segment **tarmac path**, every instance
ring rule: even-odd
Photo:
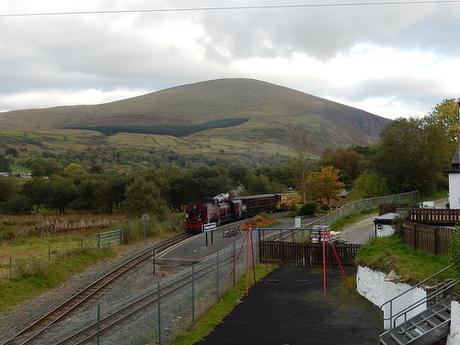
[[[374,225],[373,220],[378,216],[378,212],[371,214],[355,223],[348,226],[343,230],[341,232],[340,236],[345,239],[346,239],[348,243],[364,244],[374,237],[375,233]],[[448,198],[442,198],[435,200],[435,204],[437,208],[444,208]]]
[[[322,285],[322,271],[299,267],[295,267],[284,265],[274,271],[258,283],[250,290],[249,295],[242,300],[209,335],[197,344],[204,345],[344,345],[373,345],[378,343],[378,336],[382,331],[382,324],[379,309],[363,298],[359,296],[356,292],[350,293],[346,290],[339,271],[328,271],[328,296],[324,301]]]
[[[377,213],[373,213],[360,220],[359,221],[348,226],[340,232],[340,237],[346,239],[348,243],[360,244],[364,244],[374,237],[375,233],[374,225],[373,221],[378,215]]]

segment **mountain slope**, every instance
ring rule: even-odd
[[[269,151],[285,151],[302,145],[315,155],[328,147],[371,144],[376,141],[380,132],[389,121],[370,113],[284,87],[252,79],[219,79],[171,88],[133,98],[97,105],[73,106],[14,111],[0,115],[0,127],[11,127],[29,129],[65,129],[94,130],[116,136],[111,141],[122,137],[126,139],[126,135],[117,133],[140,133],[163,137],[167,135],[177,139],[182,137],[199,145],[219,146],[215,140],[243,144],[274,146]],[[130,143],[136,145],[136,134],[132,134],[129,138]]]

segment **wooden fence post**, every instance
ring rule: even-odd
[[[416,223],[414,223],[413,230],[414,234],[413,232],[413,247],[416,251],[417,249],[417,227]]]
[[[12,258],[13,257],[9,256],[9,280],[13,279],[12,278]]]
[[[434,255],[437,255],[438,253],[438,232],[439,228],[438,227],[434,227],[436,228],[433,228],[434,236]]]

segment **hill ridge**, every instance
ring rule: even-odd
[[[97,130],[103,133],[116,136],[119,132],[161,135],[186,136],[209,147],[220,147],[224,141],[224,151],[232,150],[232,142],[237,143],[233,149],[237,150],[245,144],[267,145],[275,156],[278,152],[293,150],[300,145],[307,146],[308,151],[317,154],[329,147],[339,147],[353,145],[368,145],[376,142],[381,131],[390,120],[359,109],[328,100],[287,87],[251,78],[222,78],[171,87],[126,99],[93,105],[76,105],[37,109],[17,110],[0,114],[0,127],[35,129],[47,129],[62,130],[70,128],[88,130]]]

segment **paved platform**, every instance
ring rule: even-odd
[[[300,344],[311,345],[327,344],[346,345],[371,345],[378,344],[378,336],[382,331],[382,323],[379,309],[374,306],[356,293],[350,294],[343,286],[341,275],[338,271],[329,273],[329,292],[327,300],[323,300],[322,281],[322,272],[318,270],[310,270],[306,268],[283,266],[273,272],[251,289],[249,296],[243,299],[215,330],[198,344],[205,345],[281,345],[285,344],[294,345]]]
[[[174,246],[159,256],[159,263],[168,266],[191,265],[227,247],[232,246],[234,241],[237,248],[242,242],[244,236],[244,232],[235,236],[227,237],[223,237],[223,232],[231,227],[241,224],[243,224],[248,220],[243,220],[241,221],[220,226],[214,232],[213,244],[211,244],[211,234],[208,232],[208,246],[206,246],[206,235],[203,233],[196,235],[178,245]],[[281,225],[292,226],[291,223],[293,224],[293,219],[286,219],[280,218]],[[272,231],[268,228],[264,230],[264,237],[267,238],[271,235],[280,233],[277,231]],[[256,232],[254,232],[254,244],[257,245],[258,241],[258,237]],[[275,214],[274,217],[280,217],[285,214]]]
[[[198,234],[181,243],[173,247],[161,255],[159,257],[159,261],[171,265],[175,263],[183,265],[190,264],[190,265],[203,259],[231,245],[235,241],[235,245],[239,245],[243,239],[244,233],[229,237],[223,237],[223,231],[240,224],[242,224],[246,221],[241,221],[230,224],[227,224],[219,227],[214,231],[213,238],[213,244],[211,244],[211,233],[208,233],[208,246],[206,246],[206,237],[205,233]]]

